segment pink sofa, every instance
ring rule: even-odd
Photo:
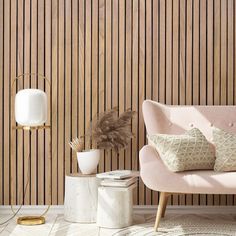
[[[215,172],[212,170],[205,170],[189,171],[174,173],[168,170],[163,163],[155,149],[149,145],[145,145],[140,151],[140,171],[141,177],[145,185],[149,188],[156,191],[160,191],[160,197],[156,220],[154,227],[157,231],[161,217],[164,217],[168,197],[173,193],[221,194],[236,194],[236,172]],[[236,106],[167,106],[147,99],[143,104],[143,111],[144,119],[148,135],[149,134],[161,133],[170,134],[181,134],[193,127],[199,128],[210,142],[212,139],[212,130],[213,126],[223,129],[230,132],[236,133]]]

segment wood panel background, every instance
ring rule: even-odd
[[[236,104],[235,76],[236,4],[234,0],[0,0],[0,166],[0,204],[9,204],[11,195],[13,205],[22,203],[22,192],[27,183],[27,176],[30,176],[29,187],[23,204],[63,204],[64,186],[64,177],[66,173],[78,171],[75,154],[71,152],[67,143],[71,138],[84,133],[89,120],[98,113],[118,105],[120,113],[130,107],[139,113],[132,121],[132,130],[136,135],[128,149],[117,156],[114,152],[103,153],[98,169],[100,172],[122,168],[139,170],[138,152],[146,142],[144,125],[141,110],[143,99],[151,99],[168,104],[217,104]],[[50,131],[16,132],[11,135],[11,125],[15,124],[13,113],[10,86],[15,76],[29,72],[45,74],[52,84],[51,89],[39,80],[27,80],[18,83],[13,92],[24,87],[38,87],[47,91],[52,108],[49,112],[49,120],[52,126],[52,140],[50,140]],[[188,195],[172,197],[170,204],[191,205],[228,205],[235,204],[236,200],[234,196]],[[135,192],[135,204],[157,204],[158,194],[149,190],[140,182],[138,188]],[[27,158],[30,152],[32,157]],[[50,155],[50,142],[52,146]]]

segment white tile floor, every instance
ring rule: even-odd
[[[0,226],[0,236],[148,236],[158,236],[163,235],[167,236],[193,235],[204,236],[208,235],[217,236],[236,236],[236,214],[178,214],[169,213],[161,220],[160,227],[158,232],[154,232],[153,228],[155,217],[153,214],[141,215],[134,215],[134,225],[130,227],[122,229],[106,229],[97,227],[96,224],[84,224],[72,223],[64,221],[62,214],[53,214],[49,212],[46,216],[46,224],[38,226],[26,226],[16,225],[16,218],[4,226]],[[0,223],[9,216],[0,216]]]
[[[63,219],[63,215],[59,215],[47,214],[46,219],[46,224],[37,226],[24,226],[16,224],[16,218],[15,218],[7,224],[3,226],[0,226],[0,235],[3,236],[47,236],[94,236],[108,236],[112,235],[120,229],[103,229],[96,226],[96,224],[84,224],[72,223],[68,222]],[[134,224],[145,223],[145,216],[139,215],[134,216]],[[2,222],[9,217],[8,215],[0,216],[0,222]]]

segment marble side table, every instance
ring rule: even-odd
[[[97,221],[97,226],[107,228],[120,228],[127,227],[132,225],[133,219],[133,189],[138,185],[135,183],[128,187],[110,187],[100,186],[98,189],[98,198]]]
[[[100,181],[95,175],[69,174],[65,178],[65,190],[64,213],[64,219],[71,222],[86,223],[92,223],[96,222],[97,210],[97,204],[98,188]]]

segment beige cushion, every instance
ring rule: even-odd
[[[164,163],[168,168],[170,170],[174,172],[188,170],[213,169],[215,161],[214,152],[213,148],[199,129],[194,128],[184,133],[186,134],[178,135],[156,134],[148,136],[149,143],[154,146],[162,159]]]
[[[215,146],[216,150],[216,159],[214,169],[216,171],[235,171],[236,169],[236,134],[229,133],[223,130],[215,128],[214,130],[213,128],[213,142]]]

